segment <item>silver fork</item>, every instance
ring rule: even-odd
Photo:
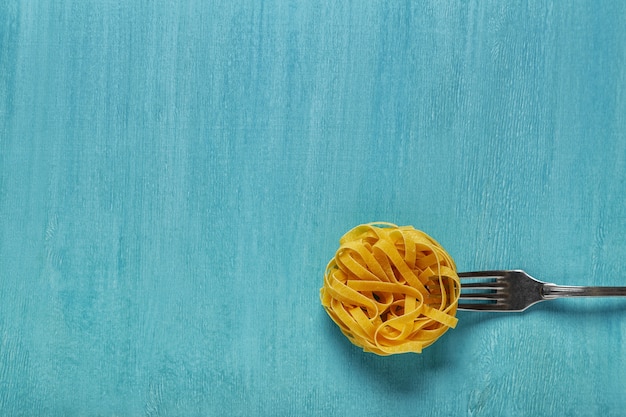
[[[561,286],[537,280],[521,270],[495,270],[489,271],[464,272],[458,274],[461,281],[461,293],[458,308],[464,310],[506,312],[520,312],[539,302],[564,297],[589,297],[626,296],[626,287],[568,286]]]

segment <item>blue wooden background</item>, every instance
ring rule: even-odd
[[[239,1],[3,0],[0,7],[0,416],[92,416],[321,415],[622,416],[626,405],[626,302],[619,300],[565,300],[542,305],[518,316],[459,312],[459,325],[421,355],[378,357],[351,346],[322,310],[318,296],[324,268],[344,232],[361,222],[384,221],[414,225],[441,241],[462,269],[521,268],[544,280],[567,284],[626,285],[626,2],[603,0],[549,1]]]

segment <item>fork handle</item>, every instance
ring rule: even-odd
[[[563,286],[552,284],[544,284],[542,291],[542,297],[547,300],[565,297],[597,297],[620,296],[626,296],[626,287],[589,286]]]

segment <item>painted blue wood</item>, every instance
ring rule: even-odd
[[[317,300],[324,267],[336,248],[339,236],[358,223],[380,220],[413,225],[433,235],[451,252],[460,269],[522,268],[541,279],[566,284],[626,285],[626,5],[616,1],[408,2],[174,1],[4,1],[0,8],[0,415],[96,416],[323,415],[621,416],[626,403],[626,303],[619,301],[557,301],[518,315],[459,314],[459,326],[422,354],[380,358],[351,346],[324,313]]]

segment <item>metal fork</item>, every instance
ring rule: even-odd
[[[458,273],[461,280],[461,293],[458,308],[462,310],[505,312],[520,312],[539,302],[564,297],[589,297],[626,296],[626,287],[568,286],[561,286],[537,280],[521,270],[495,270]]]

